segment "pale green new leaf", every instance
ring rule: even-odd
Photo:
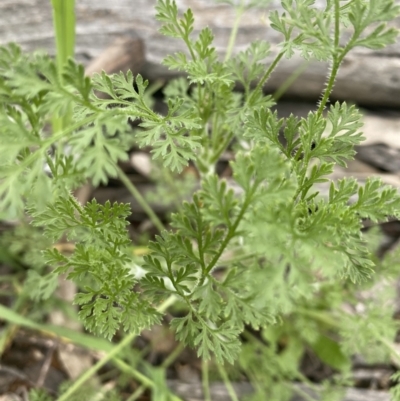
[[[170,69],[176,69],[179,71],[187,70],[188,62],[186,55],[182,52],[178,52],[176,53],[168,56],[164,58],[162,63]]]
[[[57,275],[52,272],[45,275],[46,276],[41,276],[38,272],[34,270],[30,270],[24,285],[24,290],[31,298],[31,299],[36,301],[49,299],[56,289],[58,285],[58,279]]]
[[[267,42],[259,40],[252,42],[247,50],[239,53],[230,59],[227,64],[229,70],[237,81],[241,82],[248,90],[251,83],[252,82],[261,76],[265,69],[265,65],[262,61],[269,55],[270,47]]]
[[[157,13],[156,18],[160,21],[164,23],[160,31],[163,35],[179,38],[188,39],[189,35],[193,31],[193,27],[194,19],[192,11],[189,8],[188,10],[181,19],[178,16],[178,9],[175,1],[167,0],[160,0],[157,2],[156,9]]]
[[[109,177],[116,177],[117,173],[117,162],[127,160],[127,156],[128,144],[123,142],[123,136],[117,134],[118,127],[125,131],[127,128],[127,117],[122,115],[114,115],[108,113],[101,118],[95,121],[93,125],[85,128],[74,135],[70,142],[74,154],[79,156],[76,166],[83,171],[86,177],[92,179],[94,184],[107,183]]]
[[[203,323],[201,329],[194,340],[194,344],[198,349],[197,356],[209,361],[212,356],[216,358],[217,362],[222,363],[226,361],[231,364],[233,364],[237,357],[240,351],[240,342],[238,337],[241,328],[234,327],[229,323],[227,322],[215,329],[210,327],[205,323]]]
[[[358,190],[358,200],[350,207],[363,218],[368,218],[375,222],[380,221],[387,221],[388,217],[393,216],[400,217],[400,196],[398,190],[392,187],[383,184],[380,178],[375,177],[373,178],[369,178],[364,186],[360,186]]]

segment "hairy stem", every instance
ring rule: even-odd
[[[317,112],[318,115],[321,115],[327,103],[332,92],[339,68],[344,56],[344,52],[340,52],[339,40],[340,38],[340,5],[339,0],[335,0],[334,3],[335,12],[334,14],[335,18],[334,33],[334,48],[332,58],[332,62],[331,67],[330,74],[325,90]]]

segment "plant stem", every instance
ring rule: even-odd
[[[121,359],[117,358],[113,358],[113,363],[122,371],[131,375],[143,384],[129,397],[127,401],[134,401],[143,393],[146,388],[152,388],[152,389],[156,388],[156,383],[135,369],[134,369]],[[178,396],[173,395],[173,401],[182,401]]]
[[[207,267],[205,271],[206,275],[212,270],[218,261],[222,254],[225,249],[231,240],[235,235],[237,229],[247,209],[251,202],[252,197],[256,189],[254,186],[249,192],[247,197],[244,202],[242,207],[234,223],[229,229],[228,233],[222,243],[218,251]]]
[[[301,75],[306,69],[308,67],[309,63],[308,61],[304,61],[303,63],[299,65],[283,83],[279,87],[275,92],[274,91],[273,97],[276,103],[282,96],[290,87]]]
[[[150,387],[151,388],[155,387],[155,383],[150,379],[146,376],[137,370],[133,368],[124,361],[117,357],[113,357],[115,358],[112,358],[112,362],[122,371],[129,374],[142,383],[142,385],[146,388]]]
[[[217,366],[218,369],[223,381],[226,388],[232,400],[233,401],[239,401],[239,400],[235,391],[225,369],[222,365],[218,363]]]
[[[165,368],[171,365],[182,352],[184,349],[184,345],[183,343],[179,343],[174,350],[170,353],[166,359],[162,362],[161,367]]]
[[[91,377],[104,365],[111,360],[118,360],[117,364],[121,367],[121,366],[126,367],[127,366],[132,374],[134,373],[136,378],[137,378],[143,382],[143,381],[149,386],[154,386],[153,382],[145,376],[129,367],[126,363],[122,361],[117,358],[117,355],[136,338],[137,334],[135,331],[129,334],[106,355],[90,368],[69,387],[67,391],[59,397],[57,401],[68,401],[70,396],[74,393]],[[176,301],[176,297],[172,295],[156,309],[160,312],[163,312],[171,305]]]
[[[75,15],[74,10],[75,4],[75,0],[70,0],[66,1],[62,0],[51,0],[53,9],[53,19],[57,52],[56,59],[58,71],[60,74],[67,59],[74,56],[75,38]]]
[[[146,213],[156,228],[161,232],[164,230],[164,225],[158,217],[154,212],[140,192],[137,189],[120,167],[116,165],[115,167],[118,173],[118,177],[133,196]]]
[[[298,386],[297,386],[293,383],[289,383],[291,384],[286,385],[290,388],[296,393],[302,397],[305,401],[318,401],[313,397],[311,396],[305,391]]]
[[[202,384],[204,396],[204,401],[211,401],[210,389],[209,382],[209,372],[208,361],[204,359],[202,361]]]
[[[330,76],[327,83],[323,96],[318,108],[317,113],[320,117],[328,101],[332,91],[339,69],[341,63],[346,53],[343,51],[339,54],[340,48],[339,44],[340,34],[340,7],[339,0],[334,0],[335,13],[334,44],[334,48],[332,56],[332,63],[330,71]]]
[[[330,315],[329,313],[321,311],[321,312],[310,310],[303,308],[297,307],[295,311],[297,313],[307,316],[312,319],[316,320],[334,328],[339,329],[341,328],[341,324],[340,321]]]
[[[278,53],[278,54],[270,65],[269,67],[260,80],[250,96],[245,103],[250,104],[253,99],[253,98],[258,91],[261,90],[266,81],[267,81],[274,70],[280,61],[284,54],[283,50],[282,52]]]
[[[142,385],[136,389],[130,396],[126,401],[134,401],[139,397],[142,395],[146,388],[144,385]]]
[[[173,350],[171,354],[169,354],[167,358],[162,362],[161,366],[162,368],[166,368],[171,365],[174,361],[182,352],[184,348],[184,347],[183,343],[179,343],[177,347]],[[145,390],[148,386],[144,384],[143,384],[135,390],[135,392],[125,401],[133,401],[137,399]],[[147,377],[145,379],[149,380]]]
[[[244,6],[243,5],[243,0],[242,0],[240,4],[236,9],[236,15],[229,39],[229,40],[225,57],[225,62],[229,60],[231,56],[234,46],[236,39],[240,21],[245,10]]]
[[[321,99],[317,113],[319,115],[321,115],[329,99],[329,97],[333,89],[333,88],[338,71],[339,69],[340,63],[337,59],[332,61],[331,73],[326,87],[324,93],[322,100]]]
[[[53,11],[53,20],[56,45],[56,56],[57,70],[60,81],[62,82],[62,70],[69,57],[74,57],[75,37],[75,15],[74,11],[75,5],[75,0],[51,0]],[[67,127],[71,119],[71,110],[68,110],[63,117],[52,117],[53,132],[57,132],[62,131],[66,127]]]
[[[138,333],[134,332],[127,336],[116,346],[104,357],[101,359],[94,365],[80,376],[65,393],[60,396],[57,401],[68,401],[73,393],[74,393],[91,377],[103,366],[108,362],[117,356],[117,354],[121,352],[123,348],[130,344],[134,339]]]
[[[2,327],[2,331],[0,337],[0,356],[2,356],[5,350],[11,342],[14,335],[18,328],[19,325],[8,323]],[[13,311],[19,313],[21,309],[24,309],[27,301],[26,297],[24,293],[17,289],[18,296],[12,308]]]
[[[215,164],[219,159],[222,154],[226,149],[232,140],[234,136],[234,131],[233,133],[232,131],[227,134],[225,139],[219,147],[215,152],[210,159],[210,163],[212,164]]]
[[[64,135],[77,129],[84,125],[91,123],[95,117],[91,116],[77,123],[71,125],[62,130],[63,131],[53,132],[52,136],[42,142],[42,148],[32,153],[21,162],[17,165],[13,166],[18,170],[23,171],[25,170],[40,157],[44,158],[49,148],[64,136]]]

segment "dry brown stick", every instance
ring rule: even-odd
[[[51,346],[48,348],[43,361],[38,377],[36,381],[36,387],[40,388],[44,386],[45,380],[50,368],[55,349],[56,350],[57,347],[57,343],[56,341],[52,341]]]

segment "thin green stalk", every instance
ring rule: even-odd
[[[56,60],[57,68],[60,80],[62,80],[62,70],[69,57],[74,57],[75,37],[75,14],[74,10],[75,6],[75,0],[51,0],[53,11],[53,19],[56,47]],[[71,112],[68,113],[60,118],[54,117],[52,118],[53,132],[58,132],[64,129],[68,125],[71,118]]]
[[[94,365],[80,376],[65,393],[61,395],[58,399],[58,401],[68,401],[72,394],[74,393],[88,380],[103,366],[108,362],[113,359],[128,345],[134,340],[137,335],[138,334],[134,332],[126,337],[105,356],[101,359]]]
[[[178,295],[185,301],[190,309],[192,309],[190,301],[186,295],[184,293],[182,289],[177,286],[177,281],[175,280],[175,276],[172,270],[172,264],[169,262],[167,262],[168,278],[170,279],[173,286],[174,287],[177,294]]]
[[[260,80],[250,96],[245,103],[250,104],[253,99],[253,98],[258,91],[261,90],[266,81],[267,81],[274,70],[282,58],[285,52],[281,50],[281,52],[277,54],[277,55],[269,67]]]
[[[71,387],[69,387],[67,391],[59,397],[57,401],[68,401],[70,396],[74,393],[104,365],[111,360],[118,360],[117,355],[136,338],[137,334],[135,331],[129,334],[106,355],[101,359],[74,382]],[[152,381],[135,370],[135,372],[132,372],[130,367],[122,361],[118,361],[117,364],[124,367],[128,366],[132,374],[134,373],[138,379],[145,381],[144,382],[150,386],[155,384]],[[163,312],[176,301],[176,297],[172,295],[157,308],[158,312]]]
[[[335,23],[334,42],[334,46],[335,50],[339,48],[340,32],[340,7],[339,0],[335,0]]]
[[[48,149],[59,140],[67,133],[71,132],[79,128],[84,125],[91,123],[95,118],[91,116],[79,122],[69,126],[62,130],[55,133],[50,137],[42,142],[42,146],[38,151],[32,152],[29,156],[24,159],[17,165],[15,165],[15,168],[21,171],[23,171],[29,167],[29,165],[35,162],[37,158],[41,157],[45,154],[47,154]]]
[[[176,23],[174,24],[180,34],[182,39],[185,43],[188,49],[193,60],[194,61],[196,61],[196,57],[190,40],[189,36],[185,35],[184,30],[179,23]]]
[[[135,391],[135,392],[130,395],[126,401],[134,401],[136,400],[142,395],[146,388],[145,386],[141,385]]]
[[[154,212],[140,192],[137,189],[131,181],[118,165],[114,167],[117,169],[118,177],[133,196],[146,213],[150,219],[157,229],[161,232],[164,230],[164,225],[158,217]]]
[[[234,236],[239,225],[245,213],[251,202],[251,200],[256,189],[255,185],[250,191],[235,221],[231,227],[230,227],[227,235],[223,241],[218,251],[214,257],[206,268],[205,274],[204,278],[212,270],[218,261],[226,247],[227,247],[229,243]]]
[[[209,372],[208,361],[204,359],[202,361],[202,384],[204,396],[204,401],[211,401],[210,389],[209,376]]]
[[[261,90],[263,86],[270,77],[272,73],[282,58],[284,56],[285,52],[283,49],[280,53],[278,53],[273,61],[258,83],[256,87],[250,96],[246,101],[247,104],[250,104],[253,98],[259,90]],[[303,34],[299,34],[293,41],[296,41]]]
[[[142,385],[146,388],[153,388],[155,387],[155,383],[150,379],[146,376],[137,370],[131,367],[131,366],[121,359],[117,357],[113,357],[112,360],[113,364],[117,366],[122,372],[127,373],[133,377],[137,380],[142,383]]]
[[[56,59],[58,70],[60,73],[67,59],[74,56],[75,38],[75,14],[74,10],[75,6],[75,0],[51,0],[53,11],[53,19],[55,35],[56,47],[57,50]]]
[[[300,372],[296,372],[296,381],[297,379],[304,384],[310,389],[316,392],[319,392],[317,391],[321,389],[320,388],[317,384],[313,382],[302,373]],[[293,385],[292,381],[290,384]]]
[[[328,101],[334,86],[335,81],[339,70],[340,65],[343,59],[345,53],[343,52],[339,53],[340,48],[339,44],[340,34],[340,5],[339,0],[335,0],[334,3],[335,11],[334,15],[335,15],[334,42],[334,47],[332,65],[330,70],[331,72],[324,92],[323,97],[319,105],[317,112],[318,115],[321,115]]]
[[[8,323],[2,328],[2,332],[0,336],[0,356],[2,355],[6,348],[9,344],[14,332],[18,329],[18,325],[10,323]],[[26,306],[26,301],[27,299],[21,288],[16,288],[18,296],[14,304],[11,309],[13,311],[17,313]]]
[[[282,96],[290,87],[301,75],[306,69],[308,67],[309,63],[308,61],[304,61],[300,66],[296,68],[290,76],[284,81],[282,85],[280,85],[273,95],[273,96],[276,103]]]
[[[224,260],[224,264],[231,265],[233,265],[248,259],[252,259],[258,256],[259,256],[259,254],[255,252],[250,252],[252,253],[242,254],[238,255],[226,260]],[[238,249],[238,251],[242,251],[242,249],[240,248],[235,248],[230,250],[232,251],[230,252],[235,253]]]
[[[319,104],[319,106],[317,112],[318,115],[321,115],[329,99],[329,97],[332,91],[340,65],[340,63],[336,58],[332,63],[330,78],[329,79],[326,87],[324,93],[323,97]]]
[[[287,384],[288,387],[303,398],[303,400],[308,401],[318,401],[313,397],[311,396],[305,391],[295,384],[293,383],[289,383],[291,384]]]
[[[321,115],[325,107],[333,88],[337,74],[338,74],[339,68],[343,60],[348,53],[353,47],[355,42],[356,42],[362,31],[363,30],[356,30],[344,48],[339,47],[340,33],[340,9],[339,0],[335,0],[335,25],[334,42],[335,46],[332,63],[331,74],[326,87],[324,94],[317,111],[318,114]]]
[[[341,325],[340,321],[331,316],[327,313],[323,312],[319,312],[302,308],[296,308],[296,313],[299,313],[305,316],[307,316],[313,319],[335,328],[340,329]]]
[[[239,401],[239,400],[235,391],[224,367],[224,366],[218,363],[217,362],[217,367],[221,376],[225,386],[232,401]]]
[[[302,172],[298,181],[298,188],[294,196],[293,197],[293,201],[295,201],[300,194],[304,189],[303,187],[306,176],[308,169],[307,167],[304,167]],[[302,165],[304,166],[308,166],[310,162],[310,157],[308,156],[304,158]],[[305,192],[305,194],[304,197],[306,194]]]
[[[232,140],[234,136],[234,132],[230,131],[228,135],[226,135],[225,139],[220,146],[215,152],[210,159],[210,163],[213,164],[215,164],[219,159],[223,152],[225,151],[229,144]]]
[[[184,348],[184,347],[183,343],[179,343],[177,347],[173,350],[163,362],[161,365],[162,368],[166,368],[172,364],[175,360],[182,352]],[[143,384],[137,388],[135,392],[131,394],[131,396],[125,401],[134,401],[139,397],[141,396],[148,386],[144,384]]]
[[[213,115],[211,123],[211,133],[212,135],[211,140],[211,144],[213,149],[217,147],[217,142],[220,141],[221,135],[218,125],[219,113],[215,112]],[[206,128],[206,133],[207,131],[207,126]]]
[[[236,15],[229,39],[229,40],[225,57],[225,63],[230,59],[235,44],[239,26],[242,17],[244,12],[245,12],[245,8],[243,0],[241,0],[240,5],[236,9]],[[227,136],[223,142],[214,153],[209,161],[213,165],[218,161],[220,156],[225,150],[233,138],[234,134],[231,131]],[[215,147],[215,139],[219,139],[215,134],[214,139],[214,149]],[[213,132],[216,128],[216,124],[213,124]],[[247,92],[246,84],[244,85],[246,89]]]
[[[131,375],[143,384],[131,395],[128,400],[132,401],[138,398],[146,388],[152,388],[152,389],[156,388],[156,383],[135,369],[134,369],[121,359],[117,358],[113,358],[113,363],[122,371]],[[177,396],[172,394],[172,399],[175,401],[183,401]]]
[[[225,57],[225,62],[229,60],[231,56],[236,40],[239,24],[245,10],[245,8],[243,5],[243,0],[242,0],[240,5],[236,8],[236,15],[229,39],[229,40]]]
[[[179,343],[174,350],[170,353],[166,359],[162,362],[161,367],[166,368],[172,364],[178,357],[183,351],[184,349],[185,348],[183,343]]]

